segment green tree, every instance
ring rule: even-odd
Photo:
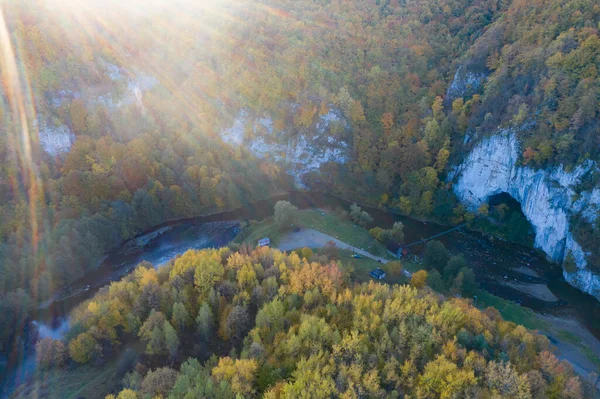
[[[443,280],[441,275],[438,271],[434,269],[429,272],[427,278],[427,285],[433,289],[434,291],[442,293],[446,291],[446,287]]]
[[[173,306],[172,319],[172,324],[176,326],[179,332],[183,332],[185,328],[190,322],[190,317],[188,312],[183,303],[179,302],[175,302]]]
[[[350,211],[349,216],[352,221],[361,226],[365,227],[369,224],[372,223],[373,219],[369,214],[361,209],[361,207],[356,204],[350,205]]]
[[[392,228],[387,230],[379,227],[375,227],[369,230],[369,232],[374,238],[383,243],[387,243],[391,240],[398,242],[402,242],[404,239],[404,231],[403,233],[404,226],[402,222],[395,222]]]
[[[462,269],[469,266],[462,255],[458,255],[456,256],[452,256],[447,263],[443,270],[444,280],[451,283],[460,271]]]
[[[448,262],[450,257],[449,252],[441,242],[434,240],[430,241],[426,244],[423,258],[425,265],[430,268],[442,271]]]
[[[289,228],[293,224],[297,224],[298,213],[298,209],[288,201],[279,201],[275,204],[274,211],[274,219],[277,226],[281,229]]]
[[[399,221],[394,223],[391,232],[393,240],[397,242],[403,242],[404,240],[404,226],[402,222]]]
[[[465,267],[460,270],[453,283],[453,290],[467,295],[471,295],[475,293],[478,288],[478,284],[474,273],[471,268]]]
[[[283,388],[281,397],[287,399],[298,398],[302,397],[307,398],[325,398],[334,396],[336,392],[335,383],[333,379],[333,373],[335,366],[332,359],[328,359],[322,354],[312,356],[307,359],[303,358],[298,362],[297,367],[293,374],[293,382],[287,383]]]
[[[146,353],[149,355],[160,355],[164,353],[165,347],[165,341],[164,330],[159,326],[155,326],[151,332],[150,338],[146,346]],[[167,323],[167,321],[164,322]]]
[[[215,384],[210,375],[210,365],[208,364],[203,368],[196,359],[188,359],[182,366],[174,385],[168,397],[170,399],[188,399],[199,398],[222,399],[234,399],[235,395],[231,390],[230,386],[226,383],[220,384]]]
[[[285,315],[285,306],[278,298],[265,304],[259,311],[256,316],[256,327],[262,330],[263,334],[269,337],[270,340],[274,338],[275,334],[284,329]]]
[[[139,330],[138,335],[142,340],[148,341],[151,339],[153,332],[155,328],[162,328],[163,324],[166,319],[163,313],[157,311],[153,309],[148,317]]]
[[[214,333],[214,327],[215,325],[214,320],[214,316],[210,306],[207,302],[202,302],[199,309],[198,314],[196,318],[196,323],[197,329],[200,334],[204,340],[208,341]]]
[[[164,334],[165,345],[168,352],[171,358],[171,359],[175,359],[177,355],[180,343],[179,338],[176,331],[168,321],[165,321],[163,328]]]

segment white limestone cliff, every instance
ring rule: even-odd
[[[348,124],[338,110],[330,109],[328,113],[316,117],[314,128],[291,136],[285,131],[275,131],[271,117],[252,118],[247,111],[241,111],[234,120],[231,127],[223,130],[220,135],[223,141],[227,143],[245,147],[257,157],[272,160],[284,166],[287,172],[294,177],[298,186],[303,186],[302,177],[310,172],[318,171],[321,165],[329,162],[346,163],[349,156],[349,144],[335,135],[329,134],[331,130],[348,129]],[[250,126],[251,137],[248,137],[246,126]]]
[[[597,216],[600,203],[600,193],[599,189],[581,193],[575,202],[575,188],[581,180],[595,166],[591,161],[568,172],[562,166],[545,170],[535,170],[518,163],[520,148],[514,131],[507,129],[483,140],[475,146],[461,165],[456,168],[449,178],[454,181],[454,190],[457,195],[471,210],[475,210],[491,196],[505,191],[521,203],[523,212],[535,230],[535,246],[545,252],[550,260],[561,264],[568,253],[572,254],[578,269],[574,273],[563,272],[565,279],[572,285],[600,299],[600,276],[588,269],[584,251],[570,233],[569,218],[570,212],[581,212],[589,221]]]
[[[474,72],[465,66],[459,66],[456,71],[453,80],[447,90],[446,95],[446,99],[452,100],[469,96],[476,92],[481,88],[487,77],[487,74],[480,72]]]
[[[75,140],[75,136],[66,125],[51,126],[41,122],[39,130],[39,141],[42,148],[49,154],[55,156],[69,151],[72,145]]]
[[[114,109],[128,105],[134,104],[143,112],[145,111],[143,103],[143,93],[151,89],[159,83],[155,77],[135,71],[128,71],[115,65],[107,63],[105,65],[106,73],[114,85],[104,85],[87,87],[81,91],[61,90],[52,97],[51,106],[57,108],[65,104],[69,104],[73,99],[82,99],[88,106],[93,107],[100,104],[110,109]],[[76,137],[66,125],[59,125],[45,124],[42,119],[39,124],[39,139],[41,147],[49,154],[54,156],[68,152],[75,141]],[[113,90],[118,86],[122,90]]]

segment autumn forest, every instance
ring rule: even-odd
[[[0,0],[0,77],[0,352],[16,358],[23,350],[24,335],[39,307],[97,268],[105,255],[129,240],[169,221],[233,210],[293,189],[321,191],[423,220],[454,226],[488,215],[490,208],[468,209],[452,191],[452,172],[478,142],[498,131],[511,130],[519,140],[519,164],[536,170],[560,165],[569,171],[600,160],[600,5],[591,0],[248,0],[119,2],[114,0]],[[579,381],[571,367],[551,353],[550,342],[542,335],[505,320],[494,308],[479,309],[466,299],[453,298],[417,282],[401,285],[356,282],[340,256],[313,257],[245,245],[188,252],[160,268],[142,262],[131,274],[105,288],[73,311],[66,339],[38,341],[38,359],[43,370],[97,366],[127,345],[140,345],[144,360],[129,372],[113,398],[293,398],[297,397],[514,398],[583,398],[591,388]],[[573,216],[570,220],[592,270],[599,270],[600,221]],[[509,224],[520,227],[504,236],[515,242],[527,242],[528,222],[516,215]],[[315,163],[304,153],[294,157],[289,144],[334,155]],[[576,185],[574,196],[599,184],[597,171]],[[239,126],[241,145],[231,145],[222,134]]]

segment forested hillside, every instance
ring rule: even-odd
[[[245,246],[234,252],[229,249],[190,251],[157,271],[151,264],[140,264],[131,275],[105,289],[72,313],[73,326],[66,343],[45,339],[38,344],[38,356],[42,366],[56,370],[75,362],[100,364],[121,351],[121,345],[140,340],[145,347],[141,362],[125,377],[123,391],[107,398],[167,397],[172,398],[329,398],[384,397],[447,398],[459,397],[548,398],[580,398],[589,396],[567,362],[561,362],[550,352],[548,338],[502,319],[498,312],[491,308],[481,311],[462,299],[446,300],[415,280],[416,287],[367,283],[352,286],[349,271],[338,261],[300,258],[297,253],[286,254],[266,248],[252,250]],[[43,385],[43,376],[38,394],[51,396],[62,386]]]
[[[589,159],[598,160],[600,140],[597,134],[600,88],[600,40],[598,36],[600,6],[593,2],[550,1],[532,2],[519,1],[513,3],[499,21],[490,28],[468,53],[474,68],[486,68],[490,75],[483,94],[481,106],[470,122],[471,127],[483,131],[491,131],[499,125],[520,127],[523,141],[523,164],[532,163],[538,167],[550,164],[577,165]]]
[[[127,98],[129,79],[111,80],[111,72],[128,73],[119,63],[117,43],[108,44],[99,34],[90,39],[88,32],[77,29],[78,21],[67,18],[44,2],[4,2],[3,7],[14,40],[22,44],[20,57],[21,80],[4,81],[4,92],[13,96],[1,96],[4,123],[0,128],[0,239],[0,297],[0,348],[8,348],[25,326],[29,312],[56,290],[69,284],[95,268],[104,253],[137,234],[168,220],[232,209],[288,189],[288,180],[278,167],[252,157],[247,152],[228,148],[180,112],[178,94],[161,88],[145,95],[143,106]],[[38,146],[37,131],[43,132],[46,125],[67,127],[77,137],[68,154],[52,158]],[[21,141],[22,128],[18,108],[21,100],[36,108],[28,108],[29,137]]]
[[[301,177],[307,185],[379,203],[419,217],[459,223],[472,217],[457,200],[446,181],[450,166],[459,161],[478,138],[500,127],[517,127],[523,146],[522,163],[537,167],[562,163],[570,167],[598,157],[598,129],[600,42],[598,35],[600,7],[592,1],[426,0],[345,0],[168,2],[150,1],[141,8],[117,1],[0,0],[3,15],[2,46],[8,50],[2,58],[0,149],[0,349],[14,338],[14,330],[23,327],[30,307],[94,268],[103,253],[138,233],[166,220],[233,208],[291,187],[283,167],[221,142],[220,131],[230,126],[242,110],[257,119],[269,117],[278,136],[246,126],[245,139],[263,136],[270,142],[313,133],[317,119],[335,107],[348,121],[347,129],[331,129],[328,133],[349,143],[350,153],[347,164],[323,164],[320,172]],[[584,231],[590,248],[598,241],[598,234],[586,223]]]

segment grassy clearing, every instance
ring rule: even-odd
[[[386,258],[391,258],[388,253],[386,247],[371,236],[367,230],[359,226],[355,226],[350,220],[342,218],[334,212],[314,208],[299,211],[298,218],[300,227],[311,228],[322,232],[358,248],[363,249],[375,255]],[[269,218],[259,222],[253,223],[242,231],[235,241],[239,243],[245,242],[255,245],[260,238],[269,237],[273,246],[277,246],[278,240],[287,232],[279,229],[274,223],[273,218]]]
[[[479,289],[477,293],[477,299],[476,306],[482,309],[489,307],[496,308],[501,314],[505,320],[520,324],[530,329],[548,329],[548,323],[542,320],[530,309],[521,306],[509,301],[496,296],[484,290]]]
[[[600,358],[585,344],[581,338],[569,331],[565,330],[560,330],[555,333],[556,337],[563,341],[576,345],[587,358],[591,362],[597,366],[600,366]]]
[[[125,372],[131,369],[138,357],[138,348],[131,347],[118,353],[104,365],[97,367],[90,365],[86,365],[63,369],[53,369],[46,371],[37,370],[35,380],[18,388],[10,398],[36,399],[41,398],[53,399],[102,398],[111,393],[117,391],[121,388],[121,382]]]
[[[82,366],[75,369],[53,370],[43,373],[38,373],[34,383],[29,384],[17,391],[13,397],[37,399],[42,397],[51,399],[72,398],[102,398],[113,391],[118,389],[120,385],[120,379],[116,377],[117,371],[115,365],[108,365],[110,366],[97,368],[90,366]]]
[[[377,268],[384,268],[384,265],[370,258],[362,257],[357,259],[352,257],[352,251],[346,250],[342,250],[340,253],[340,261],[342,265],[351,267],[354,271],[353,276],[353,280],[359,283],[367,282],[374,279],[369,274],[369,272]],[[387,276],[383,283],[394,284],[407,284],[410,280],[402,274],[395,276]]]
[[[579,346],[581,350],[588,359],[589,360],[596,365],[600,367],[600,358],[588,347],[583,345],[579,345]]]
[[[271,241],[271,246],[275,246],[282,235],[282,231],[274,224],[273,218],[269,218],[259,222],[252,222],[235,238],[234,242],[239,243],[249,243],[253,245],[257,244],[258,240],[268,236]]]
[[[299,220],[303,227],[312,228],[332,236],[353,246],[360,248],[380,257],[389,258],[389,255],[385,246],[373,238],[366,229],[356,225],[348,219],[341,217],[335,212],[318,209],[307,209],[300,212]]]
[[[405,269],[412,273],[425,269],[425,267],[421,264],[409,262],[404,260],[400,259],[400,261],[402,264],[404,269]]]
[[[370,281],[372,278],[368,273],[373,270],[377,268],[383,266],[375,260],[368,258],[364,257],[360,259],[356,259],[351,257],[352,254],[351,251],[341,251],[341,255],[340,262],[345,266],[351,267],[354,271],[353,279],[358,282],[361,283]]]
[[[565,330],[559,330],[556,334],[555,333],[556,337],[563,341],[571,343],[577,345],[581,345],[582,341],[579,337],[569,331]]]

